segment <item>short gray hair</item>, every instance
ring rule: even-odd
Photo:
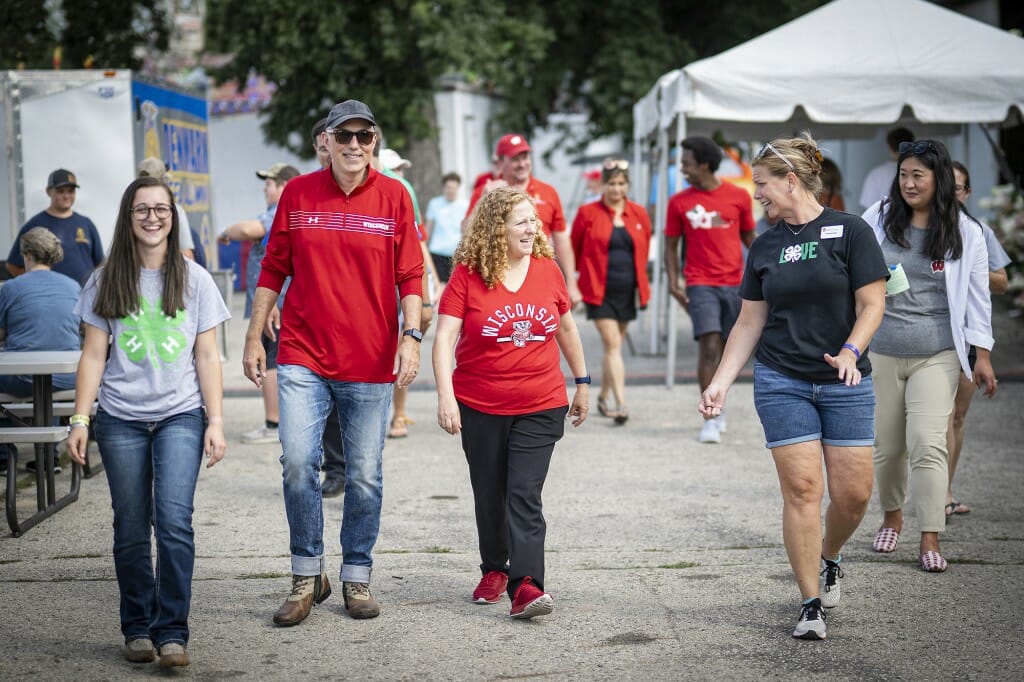
[[[62,261],[64,256],[63,249],[60,239],[52,232],[44,227],[34,227],[20,237],[20,253],[24,255],[30,255],[37,263],[45,265],[53,265]]]

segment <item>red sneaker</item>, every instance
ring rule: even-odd
[[[553,609],[553,600],[551,596],[543,592],[533,583],[533,579],[527,575],[516,590],[512,602],[510,617],[520,619],[527,619],[550,614]]]
[[[498,603],[507,587],[508,579],[507,574],[501,571],[490,571],[483,576],[473,594],[472,598],[475,603],[486,604],[491,604]]]

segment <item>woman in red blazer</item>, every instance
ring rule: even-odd
[[[624,395],[624,367],[621,350],[628,323],[636,318],[638,306],[645,307],[651,293],[647,272],[648,252],[652,233],[649,218],[643,207],[627,199],[629,187],[628,161],[609,159],[604,162],[602,172],[602,196],[600,200],[581,206],[573,223],[571,237],[579,277],[578,284],[587,308],[587,318],[594,321],[603,342],[602,375],[598,404],[599,413],[622,424],[629,419]],[[609,391],[615,399],[615,409],[609,407]]]

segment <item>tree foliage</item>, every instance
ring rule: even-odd
[[[168,21],[163,0],[77,0],[73,2],[47,3],[40,0],[7,0],[0,8],[0,69],[47,69],[53,67],[55,51],[59,48],[60,64],[63,68],[138,68],[142,63],[135,55],[136,48],[161,51],[167,49],[169,33]]]
[[[582,111],[589,114],[587,137],[618,133],[630,135],[632,103],[648,91],[660,74],[741,43],[821,4],[823,0],[781,0],[766,14],[764,6],[742,0],[606,0],[599,4],[584,0],[531,0],[478,2],[469,0],[392,0],[370,4],[315,0],[292,4],[273,0],[209,0],[207,22],[208,49],[236,56],[218,75],[244,82],[251,68],[263,74],[279,86],[263,126],[268,139],[304,155],[310,154],[304,133],[334,103],[353,96],[370,104],[394,147],[430,133],[431,99],[440,76],[454,74],[505,99],[499,123],[503,129],[526,131],[546,124],[550,114],[557,111]]]

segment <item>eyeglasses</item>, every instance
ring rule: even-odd
[[[131,213],[134,218],[138,220],[146,220],[152,211],[158,219],[165,219],[171,217],[172,207],[166,204],[159,204],[152,207],[140,204],[131,209]]]
[[[606,170],[611,170],[616,169],[626,171],[629,167],[629,162],[626,160],[608,158],[603,161],[603,168]]]
[[[937,150],[930,140],[917,140],[919,141],[905,142],[901,142],[898,147],[898,155],[908,154],[921,155],[925,153],[930,149],[937,153]]]
[[[771,152],[779,158],[784,161],[791,171],[796,172],[793,164],[774,147],[770,143],[766,143],[759,152],[756,158],[761,159],[765,154],[766,149]]]
[[[332,135],[337,143],[341,145],[349,145],[354,136],[360,146],[367,146],[371,144],[375,137],[375,131],[370,129],[365,129],[357,131],[353,131],[342,129],[330,129],[325,132]]]

